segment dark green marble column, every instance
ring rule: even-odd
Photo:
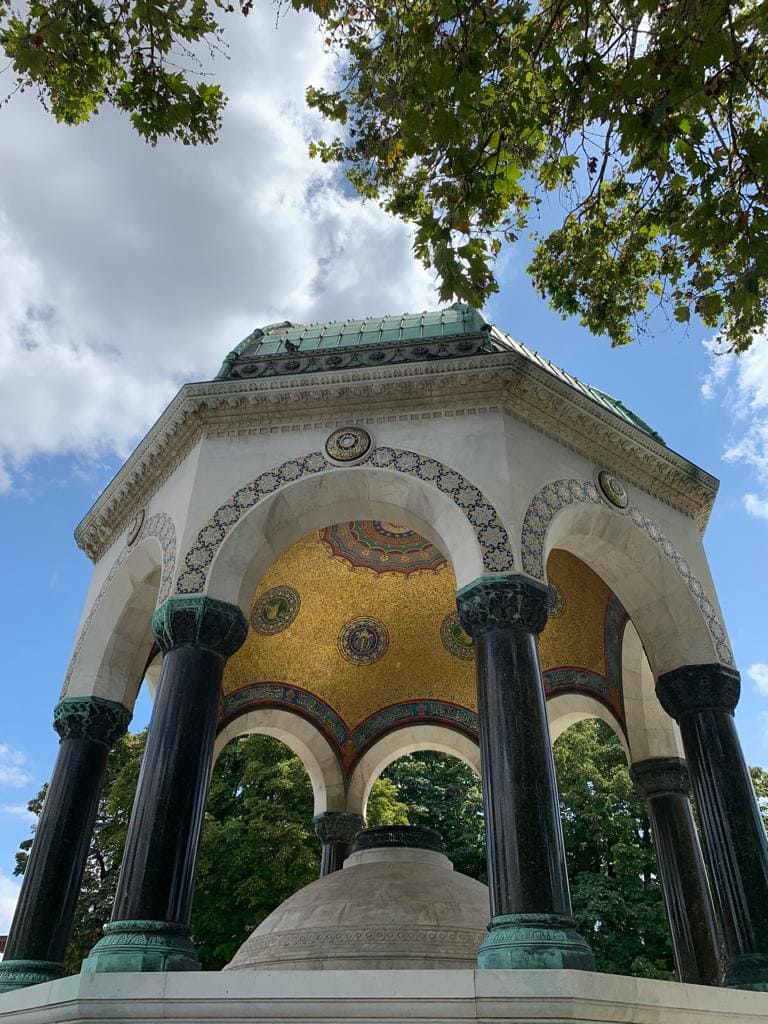
[[[351,812],[325,812],[314,816],[313,821],[314,829],[321,842],[320,878],[342,868],[344,861],[349,855],[356,835],[365,825],[364,819],[358,814]]]
[[[96,697],[70,697],[59,702],[54,712],[54,727],[61,737],[58,754],[33,843],[0,971],[0,993],[60,977],[77,899],[97,811],[109,749],[126,729],[132,715],[121,704]]]
[[[209,781],[224,663],[243,644],[248,628],[239,607],[201,595],[168,598],[153,615],[153,632],[164,657],[125,848],[112,917],[104,934],[82,966],[85,972],[200,970],[200,966],[190,938],[189,926],[198,848]]]
[[[543,584],[518,574],[483,577],[458,592],[457,602],[462,625],[475,640],[482,777],[484,796],[491,914],[488,936],[478,952],[479,968],[563,968],[595,970],[594,956],[584,939],[578,934],[572,915],[554,767],[536,639],[547,620],[548,588]]]
[[[672,757],[647,759],[631,766],[630,773],[637,790],[646,800],[652,829],[660,880],[664,898],[678,977],[681,982],[709,985],[718,985],[720,977],[719,946],[710,889],[689,798],[690,787],[687,767],[683,760]]]
[[[768,843],[748,771],[737,735],[733,713],[740,693],[740,678],[737,670],[718,664],[684,666],[659,676],[655,690],[663,707],[679,724],[701,826],[702,838],[727,955],[723,985],[768,992]]]

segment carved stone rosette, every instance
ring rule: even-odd
[[[328,811],[314,816],[313,823],[315,832],[322,843],[340,843],[351,845],[359,831],[364,828],[365,823],[363,817],[353,812]]]
[[[740,696],[740,675],[736,669],[716,663],[680,667],[659,676],[656,685],[656,694],[665,711],[676,720],[688,715],[708,711],[722,711],[732,715]]]
[[[503,628],[512,628],[539,635],[546,623],[550,592],[546,584],[519,574],[499,574],[478,579],[459,590],[457,597],[458,612],[464,630],[474,638],[488,630]]]
[[[126,731],[133,715],[122,704],[93,696],[63,698],[55,707],[53,725],[61,739],[87,739],[111,749],[114,744]]]
[[[635,787],[641,796],[645,798],[670,793],[678,793],[688,797],[690,793],[690,783],[688,770],[686,762],[680,758],[670,757],[666,758],[658,757],[634,763],[630,769],[630,775]]]
[[[247,635],[248,623],[240,608],[236,605],[203,595],[171,596],[153,613],[152,628],[155,639],[163,653],[182,647],[192,647],[209,651],[226,660],[241,647]]]

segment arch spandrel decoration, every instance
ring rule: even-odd
[[[521,537],[522,571],[537,579],[545,580],[544,552],[547,531],[555,516],[563,509],[576,503],[589,503],[607,508],[592,480],[562,479],[545,485],[533,498],[524,517]],[[611,508],[612,512],[627,519],[652,541],[681,577],[702,614],[719,660],[726,665],[734,665],[734,659],[724,628],[717,612],[706,594],[704,587],[683,555],[655,523],[636,506],[629,503],[625,509]]]
[[[435,459],[410,451],[381,446],[375,449],[368,459],[358,465],[397,472],[412,476],[436,488],[452,500],[472,525],[482,556],[483,567],[487,573],[508,572],[514,570],[514,559],[508,534],[496,510],[479,490],[458,472]],[[308,476],[336,469],[321,452],[317,451],[287,461],[263,473],[230,496],[213,514],[202,528],[184,558],[184,566],[176,581],[176,594],[191,594],[204,592],[211,563],[224,539],[245,514],[262,500],[287,485]]]
[[[109,571],[91,606],[79,634],[69,662],[62,690],[62,696],[66,693],[72,676],[85,638],[101,604],[114,578],[130,554],[138,548],[142,542],[150,538],[156,539],[160,545],[162,554],[160,585],[157,598],[157,605],[161,604],[171,593],[176,559],[176,530],[172,519],[166,513],[158,512],[144,519],[140,532],[131,542],[125,544]]]

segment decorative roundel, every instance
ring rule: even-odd
[[[385,627],[376,619],[365,617],[361,617],[352,620],[344,626],[338,640],[339,651],[346,660],[354,664],[365,665],[371,664],[383,656],[387,649],[389,640]]]
[[[441,625],[441,640],[446,649],[456,657],[466,660],[472,660],[474,656],[474,647],[473,640],[464,629],[459,619],[458,613],[454,611],[445,616]]]
[[[142,509],[133,516],[128,528],[127,541],[128,546],[132,545],[137,539],[144,523],[145,515],[145,510]]]
[[[597,475],[597,482],[601,493],[608,502],[619,509],[626,509],[629,501],[627,492],[621,481],[605,470],[601,470]]]
[[[361,427],[344,427],[333,432],[328,438],[325,446],[327,455],[335,461],[345,463],[357,461],[369,453],[372,446],[372,439],[370,434]]]
[[[548,620],[559,617],[565,611],[565,599],[561,590],[556,583],[550,581],[549,586],[548,613]]]
[[[273,635],[283,631],[291,625],[298,614],[300,606],[300,596],[296,590],[288,586],[278,586],[270,589],[255,602],[251,611],[250,624],[253,629],[263,635]]]

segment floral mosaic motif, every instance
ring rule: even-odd
[[[167,514],[160,512],[142,520],[140,534],[133,540],[128,540],[110,569],[100,589],[93,602],[79,634],[66,672],[61,695],[65,694],[76,664],[84,639],[100,605],[113,579],[129,555],[140,542],[150,537],[156,538],[160,544],[162,551],[161,580],[157,600],[159,606],[171,593],[176,556],[176,533],[173,521]]]
[[[553,581],[549,581],[549,597],[547,609],[547,614],[548,620],[557,618],[564,613],[566,605],[565,598],[560,587]]]
[[[385,653],[388,647],[389,639],[387,631],[383,624],[374,618],[366,617],[359,617],[350,621],[343,627],[338,639],[338,650],[346,660],[357,665],[369,665],[379,660]]]
[[[418,533],[396,523],[368,520],[335,524],[320,531],[320,538],[333,556],[345,560],[353,569],[370,569],[377,573],[392,572],[407,576],[420,571],[436,571],[446,566],[447,561],[440,551]]]
[[[446,615],[441,624],[440,634],[443,645],[455,657],[465,660],[474,660],[474,643],[472,639],[462,626],[457,612],[453,611]]]
[[[568,505],[578,502],[604,504],[594,483],[588,480],[562,479],[551,483],[542,488],[533,499],[524,517],[521,542],[523,572],[541,580],[545,579],[544,560],[545,539],[548,527],[556,514]],[[704,617],[720,662],[726,665],[734,665],[733,655],[718,614],[689,563],[655,523],[636,506],[629,504],[625,510],[613,509],[616,513],[627,517],[655,543],[683,579]]]
[[[289,627],[297,617],[300,607],[300,596],[294,588],[287,586],[278,586],[270,589],[255,602],[251,611],[250,624],[255,631],[263,635],[274,635],[281,632]]]
[[[345,723],[332,708],[319,698],[300,687],[282,683],[275,682],[254,684],[231,693],[224,697],[220,707],[219,731],[229,722],[249,711],[264,707],[280,707],[295,711],[313,722],[338,750],[349,737],[349,731]]]
[[[494,508],[479,490],[458,473],[436,460],[410,451],[381,447],[376,449],[364,465],[413,475],[435,486],[455,502],[473,526],[482,555],[484,569],[488,573],[504,573],[514,569],[514,559],[507,532]],[[194,543],[185,556],[182,570],[176,581],[176,592],[180,594],[202,593],[205,589],[209,568],[223,539],[242,516],[261,500],[288,483],[301,478],[333,469],[322,453],[318,451],[289,461],[264,473],[238,490],[221,505],[200,531]]]

